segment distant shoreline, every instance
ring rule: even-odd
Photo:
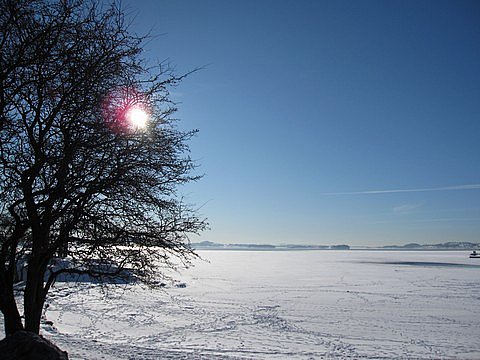
[[[311,248],[313,249],[297,248],[275,248],[271,249],[251,248],[225,248],[203,247],[192,248],[197,251],[233,251],[266,252],[306,251],[321,251],[332,252],[359,251],[369,251],[376,252],[380,251],[407,252],[422,252],[433,251],[444,252],[448,251],[463,252],[469,252],[473,249],[447,248],[424,248],[420,249],[410,248],[400,248],[402,249],[394,248],[358,248],[352,247],[346,250],[324,249],[319,249]]]
[[[247,244],[238,244],[240,243],[226,244],[216,243],[208,241],[190,244],[191,248],[195,250],[207,250],[230,251],[311,251],[315,250],[326,251],[345,251],[349,250],[358,251],[442,251],[470,251],[480,248],[480,243],[460,242],[451,242],[435,244],[423,244],[411,243],[403,245],[391,245],[375,247],[365,246],[351,246],[343,244],[337,245],[315,245],[285,244],[276,245],[268,244],[257,244],[253,243]]]

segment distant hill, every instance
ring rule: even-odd
[[[209,241],[203,241],[196,243],[191,243],[191,247],[195,249],[227,250],[348,250],[351,248],[347,245],[303,245],[293,244],[281,245],[259,244],[243,244],[239,243],[227,244],[216,243]]]
[[[336,245],[313,245],[291,244],[278,245],[264,244],[256,244],[252,243],[248,244],[236,243],[229,244],[217,243],[209,241],[203,241],[196,243],[191,243],[191,247],[195,249],[206,250],[208,249],[213,250],[347,250],[351,249],[349,245],[342,244]],[[354,249],[362,249],[409,250],[467,250],[480,249],[480,243],[464,242],[444,242],[446,243],[430,244],[409,243],[404,245],[391,245],[376,247],[354,247]]]
[[[458,249],[460,250],[465,249],[469,250],[471,249],[475,249],[480,247],[480,243],[462,242],[445,242],[447,243],[429,244],[425,244],[423,245],[415,243],[411,243],[403,245],[391,245],[380,247],[383,249],[426,249],[424,250],[433,249],[449,249],[453,250]]]

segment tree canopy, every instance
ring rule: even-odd
[[[123,276],[127,267],[129,274],[148,284],[155,284],[157,266],[161,264],[173,265],[169,258],[176,256],[186,260],[194,254],[189,246],[188,235],[205,230],[206,222],[178,194],[179,185],[197,180],[194,161],[189,156],[188,141],[197,131],[180,131],[171,116],[176,109],[168,91],[186,76],[176,75],[168,65],[163,63],[149,68],[142,56],[143,37],[130,32],[124,11],[116,4],[104,5],[100,2],[77,0],[0,0],[0,308],[3,312],[7,334],[23,329],[38,333],[41,313],[46,295],[57,276],[63,273],[85,273],[100,277]],[[28,264],[24,296],[25,324],[21,320],[13,292],[15,269],[22,263]],[[59,254],[69,259],[60,266],[53,261]],[[135,124],[131,116],[141,116],[142,125]]]

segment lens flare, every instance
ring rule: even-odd
[[[149,122],[151,111],[147,97],[140,91],[130,88],[118,88],[109,92],[104,98],[102,102],[102,112],[105,123],[113,132],[124,134],[130,134],[146,130]]]

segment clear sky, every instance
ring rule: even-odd
[[[189,200],[203,206],[201,212],[209,218],[212,230],[192,241],[207,240],[228,243],[282,243],[376,245],[454,241],[480,241],[480,1],[278,1],[235,1],[123,0],[123,6],[136,15],[131,28],[141,33],[150,30],[156,37],[146,44],[147,58],[171,61],[180,73],[205,64],[205,69],[189,77],[172,94],[179,104],[180,127],[200,129],[199,136],[191,142],[192,157],[198,159],[205,177],[199,182],[183,189]]]

